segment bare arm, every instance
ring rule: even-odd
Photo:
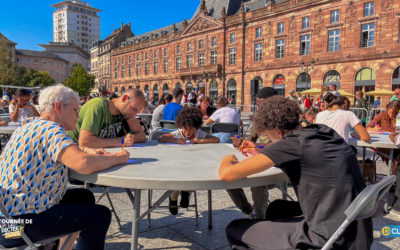
[[[187,142],[183,139],[181,139],[173,138],[173,135],[171,134],[163,134],[165,135],[161,135],[158,139],[159,142],[168,143],[184,144]]]
[[[204,139],[199,139],[195,138],[192,140],[191,141],[192,144],[197,143],[201,144],[214,143],[219,143],[220,141],[221,140],[217,137],[209,135],[206,135],[208,136]]]
[[[208,125],[214,122],[211,118],[209,118],[204,122],[207,126]]]
[[[136,118],[137,117],[132,117],[128,119],[127,118],[127,122],[129,126],[129,127],[133,134],[135,139],[135,142],[145,142],[146,140],[146,135],[141,126],[139,122]]]
[[[57,161],[65,165],[69,168],[81,174],[89,174],[109,168],[116,165],[124,164],[128,161],[129,157],[129,153],[126,151],[122,151],[117,153],[111,154],[90,154],[83,151],[76,145],[72,145],[63,149],[58,156]]]
[[[14,111],[10,113],[10,118],[13,122],[17,122],[19,117],[19,108],[17,103],[16,102]]]
[[[221,180],[229,182],[244,178],[244,177],[261,172],[275,165],[273,161],[269,158],[263,154],[259,154],[245,160],[238,162],[237,158],[233,155],[229,155],[221,160],[221,164],[219,170],[219,176]]]
[[[369,134],[365,128],[363,127],[361,123],[358,123],[354,128],[357,133],[360,137],[361,140],[367,142],[371,142],[371,138]]]
[[[83,147],[98,148],[116,147],[121,146],[122,137],[112,138],[99,138],[92,132],[88,130],[80,130],[79,137],[79,146]]]

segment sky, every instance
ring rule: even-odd
[[[127,23],[131,22],[131,28],[134,34],[137,35],[170,25],[191,18],[195,12],[201,0],[99,0],[86,0],[92,7],[103,10],[99,14],[101,22],[101,39],[106,38],[115,29],[121,26],[121,22]],[[50,41],[53,41],[53,34],[52,15],[55,8],[50,6],[56,3],[61,2],[61,0],[0,0],[0,32],[12,41],[18,43],[17,48],[21,49],[42,50],[44,49],[37,44],[46,44]]]

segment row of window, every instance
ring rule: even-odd
[[[49,65],[53,65],[53,61],[51,60],[47,61],[42,61],[42,64],[45,65],[48,63]],[[65,63],[60,62],[56,62],[55,65],[58,66],[65,66]],[[30,64],[31,60],[30,58],[25,58],[25,64]],[[33,59],[33,64],[39,64],[39,59]],[[18,56],[16,59],[17,62],[22,62],[20,58]]]

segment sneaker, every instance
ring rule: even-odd
[[[190,193],[186,191],[181,191],[180,196],[181,194],[180,206],[183,208],[188,208],[190,199]]]
[[[172,215],[176,215],[178,212],[177,200],[173,201],[169,196],[169,210]]]

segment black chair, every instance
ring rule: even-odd
[[[172,130],[176,130],[177,128],[175,124],[175,121],[173,120],[161,120],[160,122],[161,128],[166,129]]]
[[[211,133],[216,133],[220,132],[229,133],[234,133],[238,135],[239,135],[239,125],[235,123],[222,123],[216,122],[218,123],[213,123],[211,127]]]

